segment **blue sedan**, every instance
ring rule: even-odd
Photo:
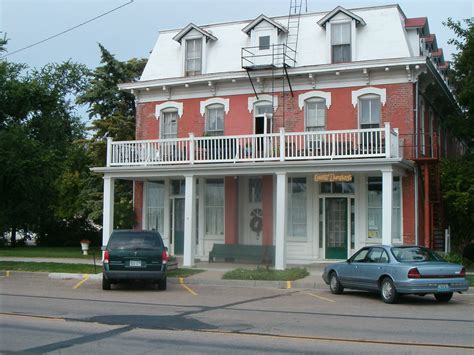
[[[467,291],[469,287],[469,281],[465,279],[465,268],[461,265],[450,263],[443,259],[440,255],[429,249],[417,246],[381,246],[370,246],[362,248],[347,261],[326,266],[323,275],[324,282],[329,285],[331,292],[335,294],[341,294],[345,288],[380,292],[382,299],[385,303],[396,303],[400,295],[413,294],[420,295],[433,294],[438,302],[447,302],[452,298],[453,292]]]

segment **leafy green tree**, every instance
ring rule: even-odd
[[[109,51],[99,44],[101,55],[101,65],[93,71],[90,83],[87,89],[78,99],[77,103],[90,105],[88,111],[91,121],[90,130],[94,133],[87,143],[90,161],[93,166],[104,166],[106,161],[106,137],[110,137],[116,140],[133,140],[135,136],[135,121],[136,109],[134,97],[131,93],[119,90],[118,84],[137,80],[140,76],[146,63],[146,59],[132,59],[125,62],[118,61]],[[133,185],[128,181],[117,181],[115,187],[115,210],[114,223],[117,228],[130,228],[134,221],[132,198]],[[90,175],[82,188],[82,198],[87,204],[89,216],[98,224],[102,224],[102,214],[103,182],[101,176],[95,175]]]
[[[41,69],[27,71],[27,66],[1,61],[0,66],[0,164],[2,168],[0,172],[0,224],[4,230],[12,230],[12,244],[14,244],[17,229],[30,229],[42,235],[51,230],[48,226],[55,223],[57,219],[55,208],[58,196],[56,183],[64,167],[64,158],[76,141],[84,136],[84,128],[74,108],[73,97],[83,90],[86,84],[88,71],[85,66],[68,62],[48,65]]]
[[[459,53],[453,55],[453,63],[451,77],[451,81],[454,86],[456,96],[464,112],[465,116],[453,122],[452,126],[456,135],[464,140],[471,149],[474,148],[474,54],[474,19],[466,19],[461,22],[449,18],[445,24],[449,28],[454,31],[455,37],[448,42],[454,44]]]

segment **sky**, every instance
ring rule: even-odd
[[[98,43],[102,44],[120,60],[127,60],[135,57],[146,58],[156,42],[159,30],[184,27],[190,22],[200,25],[211,23],[238,20],[252,19],[263,13],[269,16],[287,15],[291,0],[135,0],[131,4],[72,31],[37,46],[9,56],[8,61],[23,63],[39,68],[50,62],[60,62],[68,60],[85,64],[91,68],[98,66],[100,61]],[[10,53],[72,27],[119,6],[130,2],[130,0],[0,0],[0,31],[6,32],[9,40],[7,48]],[[449,59],[456,48],[446,43],[454,34],[441,24],[449,17],[458,20],[474,16],[474,0],[412,0],[398,2],[407,17],[416,17],[427,16],[431,32],[437,35],[438,45],[445,50],[445,59]],[[342,0],[338,1],[308,0],[308,12],[329,11],[338,5],[349,8],[397,3],[395,1],[378,1]]]

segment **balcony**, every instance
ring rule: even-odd
[[[249,47],[243,47],[241,50],[241,67],[248,70],[273,69],[285,67],[295,67],[295,59],[296,54],[295,50],[284,44],[275,44],[268,47],[270,48],[262,50],[259,46]]]
[[[185,138],[131,141],[112,141],[109,137],[107,145],[107,167],[159,166],[211,164],[278,161],[282,162],[308,160],[360,159],[375,158],[399,158],[399,136],[398,129],[391,129],[390,124],[386,123],[384,128],[326,131],[302,132],[286,132],[282,128],[279,133],[252,135],[196,137],[192,134]]]

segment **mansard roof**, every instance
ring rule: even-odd
[[[285,27],[276,21],[268,17],[263,14],[262,14],[259,16],[242,29],[242,31],[248,35],[253,28],[263,21],[265,21],[269,23],[278,29],[279,33],[280,31],[286,33],[289,31]]]
[[[205,36],[207,40],[217,40],[217,37],[216,37],[209,32],[196,25],[192,23],[190,23],[172,38],[176,41],[180,43],[181,43],[183,37],[192,30],[196,30],[204,36]]]
[[[348,10],[340,6],[338,6],[318,21],[318,25],[324,28],[326,27],[326,23],[332,19],[333,17],[342,12],[342,13],[351,18],[355,20],[357,25],[362,25],[362,26],[366,25],[365,21],[359,16]]]

